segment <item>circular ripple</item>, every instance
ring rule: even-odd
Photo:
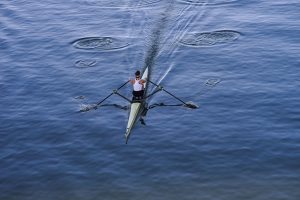
[[[146,7],[159,2],[163,0],[143,0],[133,3],[129,3],[128,0],[110,1],[112,0],[103,1],[99,2],[98,0],[88,0],[84,3],[91,5],[94,5],[99,6],[103,8],[127,8],[125,9],[137,8]]]
[[[205,85],[212,87],[213,87],[222,81],[220,80],[222,79],[216,78],[211,78],[207,80],[206,79]]]
[[[206,4],[211,5],[217,5],[231,3],[236,1],[238,0],[176,0],[179,1],[181,3],[189,4],[198,5]]]
[[[75,62],[75,66],[79,68],[83,68],[94,67],[96,65],[97,61],[95,60],[79,60]]]
[[[144,0],[139,3],[139,4],[143,6],[145,6],[157,3],[163,0]]]
[[[106,50],[104,51],[112,50],[116,50],[124,48],[128,46],[129,44],[119,39],[110,37],[89,37],[85,38],[82,38],[77,40],[73,42],[73,45],[75,48],[89,50]]]
[[[196,33],[185,36],[180,42],[181,44],[189,46],[200,47],[207,46],[211,46],[224,43],[230,42],[236,40],[240,35],[240,33],[236,31],[228,30],[219,30],[221,31],[208,32],[200,33]]]
[[[81,95],[79,96],[74,97],[74,99],[79,99],[80,100],[85,99],[85,96]]]

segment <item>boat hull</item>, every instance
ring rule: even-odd
[[[146,103],[145,99],[141,99],[143,100],[138,100],[134,101],[131,103],[129,116],[125,134],[126,142],[127,143],[130,136],[132,130],[136,122],[140,116],[143,111],[144,111]],[[147,67],[143,74],[142,78],[143,80],[147,80],[148,78],[149,73]],[[147,81],[146,82],[144,85],[145,89],[145,92],[146,94],[147,85]],[[146,95],[145,93],[144,95],[144,96]]]

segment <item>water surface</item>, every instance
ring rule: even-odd
[[[273,2],[261,0],[242,1],[236,0],[201,1],[187,0],[167,1],[163,0],[115,1],[74,0],[66,2],[5,0],[0,3],[0,81],[1,98],[0,129],[1,138],[0,169],[0,199],[18,200],[53,199],[93,200],[98,199],[248,199],[287,199],[296,200],[300,198],[300,178],[299,131],[300,127],[299,74],[300,53],[299,40],[300,20],[297,1]],[[148,112],[145,126],[137,124],[132,133],[129,144],[125,145],[124,135],[129,111],[112,107],[105,107],[87,112],[79,112],[83,105],[96,103],[132,76],[135,70],[151,66],[151,79],[186,101],[191,101],[199,105],[199,109],[192,110],[181,107],[157,107]],[[177,104],[176,100],[162,92],[150,99],[150,104],[160,103]],[[127,102],[115,95],[107,102],[127,106]],[[128,85],[120,92],[130,97],[131,89]],[[221,80],[216,86],[211,85],[212,80]]]

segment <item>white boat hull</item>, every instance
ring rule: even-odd
[[[135,102],[131,103],[130,111],[128,121],[125,136],[126,140],[126,144],[128,140],[132,130],[136,122],[140,116],[142,112],[144,109],[145,104],[145,100],[140,101],[142,102]],[[148,78],[148,69],[147,67],[143,74],[142,79],[145,80]],[[147,84],[147,80],[144,86],[146,92]]]

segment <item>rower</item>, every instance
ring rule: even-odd
[[[146,81],[142,79],[141,79],[140,75],[140,71],[136,71],[135,74],[135,79],[131,79],[130,81],[133,86],[133,93],[132,91],[133,97],[133,101],[136,100],[142,100],[144,95],[144,84]]]

